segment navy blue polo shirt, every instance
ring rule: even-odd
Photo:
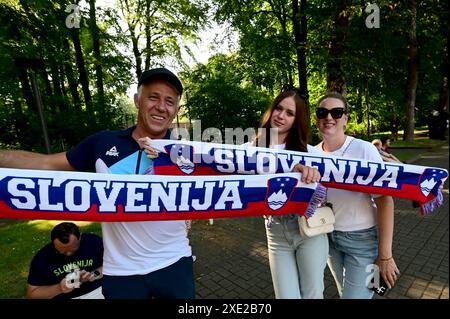
[[[46,286],[58,284],[69,273],[76,269],[91,272],[99,267],[103,265],[103,247],[102,238],[94,234],[86,233],[82,233],[80,239],[80,245],[76,252],[71,256],[66,256],[59,253],[54,246],[53,243],[49,243],[38,251],[31,261],[29,273],[27,282],[31,285],[36,286]],[[91,282],[84,282],[77,288],[68,293],[62,293],[54,297],[56,299],[68,299],[80,296],[90,292],[101,286],[102,280],[101,279]]]
[[[102,131],[94,134],[86,138],[74,148],[68,151],[66,155],[69,162],[76,171],[120,174],[144,174],[151,164],[151,160],[146,157],[144,152],[141,151],[139,145],[132,136],[132,132],[136,127],[136,125],[124,130],[110,131]],[[168,130],[164,139],[170,139],[170,131]]]

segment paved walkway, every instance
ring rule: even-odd
[[[195,263],[197,298],[201,299],[220,298],[241,299],[274,298],[268,260],[263,218],[214,219],[212,226],[207,220],[197,220],[193,222],[190,236],[194,254],[197,258]],[[448,179],[443,189],[445,205],[431,215],[422,217],[419,208],[413,208],[411,201],[395,199],[395,223],[393,252],[401,272],[401,275],[395,287],[382,298],[402,298],[412,299],[416,298],[449,299],[449,190]],[[413,164],[440,167],[448,169],[449,149],[447,145],[422,154]],[[337,292],[331,275],[327,267],[325,275],[325,298],[337,298]]]

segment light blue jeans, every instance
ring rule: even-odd
[[[377,225],[368,229],[347,232],[337,231],[328,234],[329,240],[329,252],[328,265],[334,277],[339,295],[343,299],[371,299],[374,292],[367,288],[366,281],[371,272],[366,272],[368,265],[374,264],[378,254],[378,232]]]
[[[309,238],[302,237],[299,232],[298,220],[298,215],[286,215],[266,218],[266,231],[268,243],[268,251],[270,267],[276,299],[323,299],[324,283],[324,271],[326,266],[328,253],[328,240],[326,234],[316,236]]]

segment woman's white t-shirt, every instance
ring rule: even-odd
[[[364,193],[350,191],[331,188],[327,188],[327,201],[332,203],[336,219],[335,230],[340,231],[353,231],[367,229],[377,224],[377,209],[373,199],[381,195],[372,195]],[[336,156],[362,159],[372,161],[382,162],[381,156],[374,145],[368,142],[349,136],[347,136],[345,141],[341,148],[333,152],[324,152],[322,146],[323,141],[317,145],[316,149],[323,154]]]

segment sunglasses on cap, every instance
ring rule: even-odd
[[[326,109],[328,108],[319,107],[321,108],[316,108],[316,115],[318,119],[323,119],[327,118],[328,114],[331,114],[332,118],[335,119],[340,119],[345,113],[345,109],[340,107],[338,108]]]

